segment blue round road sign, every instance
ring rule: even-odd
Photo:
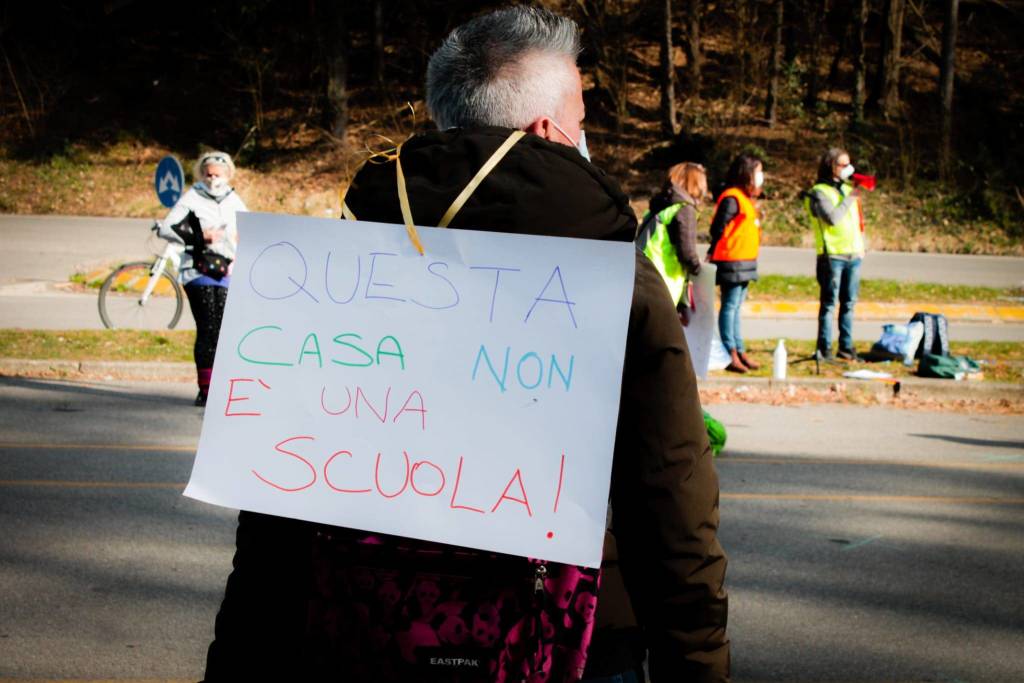
[[[167,156],[160,161],[157,167],[155,175],[155,189],[162,205],[169,208],[174,206],[184,191],[184,175],[182,167],[178,160],[173,156]]]

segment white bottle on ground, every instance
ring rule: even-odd
[[[772,376],[774,380],[785,380],[787,376],[788,359],[786,350],[783,339],[779,339],[777,346],[773,353],[773,372]]]

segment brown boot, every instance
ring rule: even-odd
[[[727,371],[743,374],[747,372],[748,370],[747,366],[741,360],[740,356],[736,350],[732,350],[730,354],[731,363],[726,367]]]
[[[738,355],[743,364],[750,370],[758,370],[761,366],[760,364],[752,360],[744,353],[740,352]]]

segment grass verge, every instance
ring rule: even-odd
[[[985,381],[1019,383],[1024,382],[1024,344],[1012,342],[950,342],[950,352],[955,355],[968,356],[981,363]],[[815,375],[815,362],[809,361],[787,366],[789,378],[821,377],[843,379],[843,372],[865,369],[889,373],[896,379],[916,376],[916,364],[908,367],[897,361],[881,362],[841,362],[820,364],[821,375]],[[772,371],[772,354],[778,341],[772,340],[745,341],[750,357],[761,364],[760,368],[742,376],[769,377]],[[789,361],[812,356],[815,349],[815,342],[811,340],[785,340]],[[860,353],[869,351],[870,343],[862,342],[856,345]],[[722,371],[713,373],[714,376],[738,376]]]
[[[1008,289],[989,287],[930,283],[908,282],[880,279],[863,279],[860,284],[859,301],[885,303],[893,302],[938,303],[1018,303],[1024,294],[1024,290],[1018,288]],[[764,275],[750,286],[749,300],[757,301],[818,300],[819,288],[816,279],[811,276]]]
[[[49,360],[53,359],[72,360],[191,362],[192,358],[195,331],[166,331],[156,332],[132,330],[76,330],[60,331],[0,329],[0,357],[33,360]]]
[[[191,362],[195,331],[78,330],[58,331],[0,329],[0,357],[33,360],[151,361],[174,362]],[[1024,345],[1010,342],[952,342],[951,353],[965,355],[982,362],[985,381],[1024,383]],[[863,368],[888,372],[896,378],[913,376],[915,367],[906,367],[897,362],[881,363],[853,363],[821,364],[821,377],[841,379],[843,372]],[[766,377],[771,375],[771,357],[776,344],[775,340],[747,341],[748,353],[763,366],[746,376]],[[814,349],[814,341],[786,340],[789,360],[810,356]],[[813,361],[789,366],[789,376],[796,378],[815,376]],[[866,352],[869,344],[861,343],[858,350]]]
[[[866,279],[860,283],[859,301],[882,303],[958,303],[1019,304],[1024,300],[1024,289],[1018,288],[1007,289],[990,287],[911,282],[877,279]],[[764,275],[751,285],[749,292],[749,301],[816,301],[819,296],[819,288],[815,277],[805,276]],[[74,273],[69,278],[70,282],[80,288],[98,289],[113,268],[107,268],[88,273]]]

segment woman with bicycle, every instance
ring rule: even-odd
[[[185,244],[186,249],[179,271],[179,279],[184,287],[196,325],[196,339],[194,349],[198,389],[195,405],[205,406],[209,388],[217,342],[230,279],[230,265],[235,257],[238,239],[235,214],[248,208],[229,183],[235,172],[235,167],[230,155],[213,150],[202,155],[197,162],[194,171],[197,182],[183,195],[164,220],[157,224],[157,234],[164,239]]]

